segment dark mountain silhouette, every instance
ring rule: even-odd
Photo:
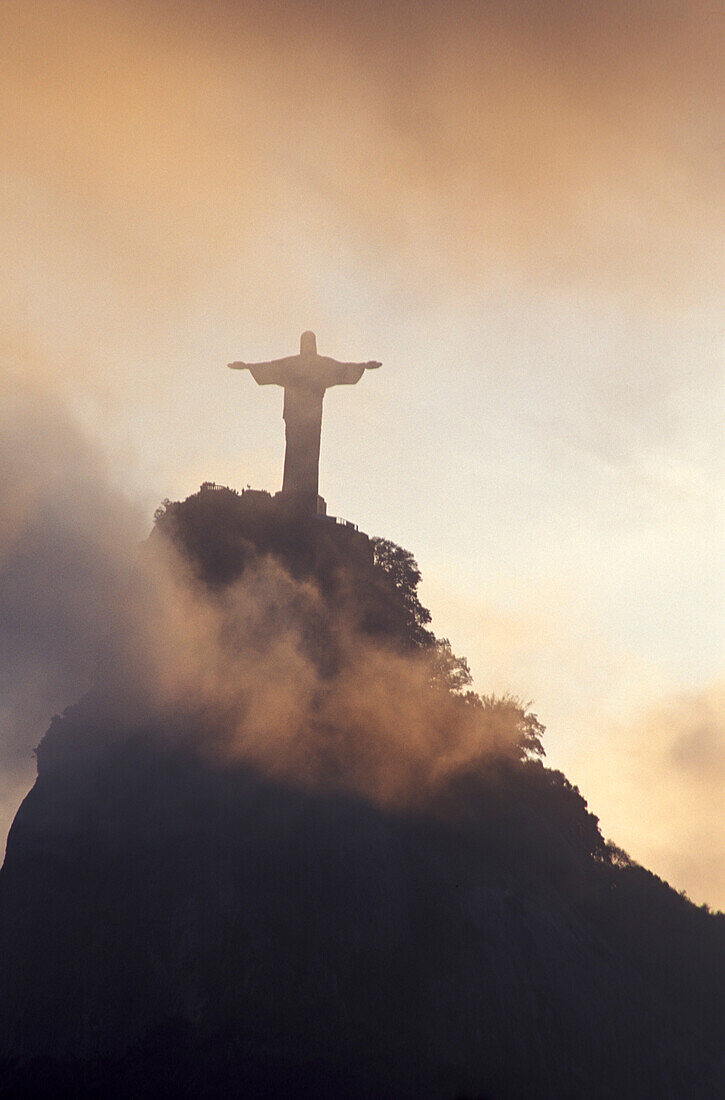
[[[542,724],[515,699],[475,696],[465,662],[434,637],[416,593],[420,574],[409,552],[328,520],[294,515],[265,495],[221,490],[161,506],[129,600],[129,620],[117,624],[100,658],[92,691],[52,723],[38,750],[38,778],[13,824],[0,880],[0,1096],[490,1097],[714,1097],[722,1095],[725,952],[725,917],[695,905],[605,841],[578,790],[542,763]]]

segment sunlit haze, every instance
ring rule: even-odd
[[[419,2],[385,3],[6,0],[0,9],[3,262],[0,283],[3,330],[0,573],[19,544],[37,572],[1,611],[28,614],[28,629],[0,627],[6,673],[0,672],[0,826],[3,836],[34,775],[32,753],[52,715],[83,691],[114,604],[106,594],[163,498],[183,499],[205,481],[278,490],[285,454],[281,391],[225,369],[227,363],[295,355],[303,330],[314,330],[320,354],[346,361],[381,360],[383,368],[326,394],[319,484],[329,510],[414,552],[435,630],[469,659],[477,690],[516,693],[545,723],[547,761],[579,786],[607,837],[697,902],[725,908],[725,753],[722,294],[722,10],[700,0]]]

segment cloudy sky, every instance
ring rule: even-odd
[[[607,835],[695,900],[725,907],[722,791],[725,780],[722,230],[722,11],[700,0],[517,0],[360,2],[173,0],[5,0],[0,9],[3,264],[0,273],[4,423],[0,429],[0,643],[3,647],[0,815],[6,826],[32,776],[32,750],[51,714],[82,690],[127,557],[162,497],[183,498],[206,479],[275,490],[280,487],[284,443],[280,393],[224,369],[224,363],[294,354],[302,329],[314,329],[321,353],[347,360],[381,359],[384,368],[326,396],[320,487],[331,511],[408,547],[419,559],[436,630],[469,658],[479,691],[512,691],[529,701],[547,726],[548,760],[579,785]]]

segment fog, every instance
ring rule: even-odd
[[[217,759],[246,760],[269,775],[316,788],[348,789],[388,805],[420,801],[455,769],[476,768],[492,754],[517,752],[519,733],[515,711],[486,717],[453,704],[447,693],[430,693],[431,666],[425,657],[401,655],[361,637],[352,620],[335,628],[341,658],[334,678],[321,673],[304,624],[320,613],[320,593],[268,560],[223,594],[212,597],[199,585],[177,553],[157,539],[138,551],[149,525],[139,508],[111,485],[102,448],[79,427],[68,392],[50,381],[43,356],[18,344],[2,370],[6,412],[0,432],[3,524],[0,548],[0,643],[2,647],[2,828],[4,833],[35,775],[34,751],[54,714],[78,700],[96,680],[93,754],[109,733],[122,736],[151,715],[175,717],[182,732],[195,726],[202,750]],[[675,882],[699,882],[697,899],[718,904],[721,889],[719,770],[722,764],[722,691],[715,687],[698,695],[662,696],[661,704],[645,713],[631,706],[617,726],[600,713],[595,740],[605,760],[617,750],[623,763],[615,772],[605,764],[584,791],[612,839],[629,847],[634,836],[637,856],[665,868]],[[538,698],[574,689],[554,673],[557,649],[568,636],[549,603],[541,621],[503,629],[509,647],[507,678]],[[486,658],[496,683],[501,683],[503,639],[489,630]],[[544,665],[525,654],[544,630],[551,653]],[[592,727],[582,722],[582,738],[592,740]],[[600,654],[597,668],[606,668],[610,658]]]
[[[37,352],[29,363],[27,350],[19,341],[0,366],[0,390],[3,396],[3,415],[0,421],[0,739],[0,833],[3,839],[19,802],[33,782],[35,771],[34,751],[53,714],[76,700],[89,686],[102,641],[119,613],[120,600],[143,528],[140,511],[108,484],[101,451],[79,428],[68,409],[66,395],[43,382],[45,367]]]
[[[439,649],[409,649],[394,635],[373,636],[361,624],[375,603],[374,594],[354,590],[361,578],[353,563],[345,566],[344,550],[335,582],[348,595],[332,607],[314,582],[293,577],[275,556],[262,556],[246,567],[240,579],[218,590],[202,582],[189,559],[172,543],[155,535],[144,547],[96,669],[91,693],[50,729],[39,756],[40,767],[80,767],[112,744],[152,730],[167,743],[197,752],[217,763],[248,764],[265,776],[314,791],[352,793],[388,807],[425,806],[451,775],[476,771],[493,758],[522,759],[533,728],[515,699],[491,704],[465,701],[445,673],[447,658]]]
[[[480,691],[510,689],[532,699],[549,728],[549,757],[583,788],[614,838],[701,900],[725,902],[720,871],[701,880],[696,866],[706,835],[690,836],[686,823],[699,805],[718,811],[705,780],[689,778],[673,801],[664,790],[680,771],[665,752],[648,755],[632,786],[619,782],[646,711],[657,701],[709,690],[721,665],[722,567],[715,533],[722,514],[721,388],[720,15],[708,3],[387,3],[132,3],[8,0],[0,8],[3,180],[0,196],[5,248],[0,297],[40,352],[17,361],[38,399],[31,416],[64,424],[102,498],[90,512],[75,500],[34,513],[49,536],[46,560],[54,560],[53,529],[88,531],[99,562],[61,656],[48,657],[52,628],[24,633],[23,622],[42,621],[42,584],[12,582],[12,632],[3,616],[3,645],[18,649],[4,727],[30,782],[33,749],[49,716],[81,692],[93,659],[83,657],[31,720],[14,721],[20,697],[39,699],[52,669],[70,667],[92,609],[110,601],[116,548],[101,534],[112,500],[125,513],[125,491],[146,509],[139,539],[159,498],[191,493],[204,478],[276,489],[281,471],[282,424],[276,407],[220,372],[225,361],[287,355],[310,325],[330,355],[386,362],[375,387],[329,398],[323,435],[323,491],[335,510],[414,549],[430,583],[446,593],[434,608],[437,628],[471,659]],[[34,428],[16,434],[8,412],[1,432],[45,492],[50,468]],[[650,826],[640,828],[643,791],[652,804]]]

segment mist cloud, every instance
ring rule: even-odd
[[[0,80],[7,106],[0,121],[5,169],[0,205],[6,237],[1,294],[24,301],[40,338],[79,348],[89,381],[127,388],[111,433],[132,422],[147,474],[161,453],[167,464],[153,493],[176,492],[179,466],[194,466],[184,492],[209,475],[208,456],[225,432],[224,456],[238,452],[239,439],[212,400],[192,458],[183,452],[189,422],[199,413],[203,369],[239,354],[277,355],[281,312],[294,335],[322,315],[330,344],[360,339],[350,358],[372,355],[359,334],[373,320],[376,341],[393,327],[405,337],[398,360],[410,392],[417,362],[476,367],[463,392],[476,421],[453,446],[476,475],[461,483],[467,512],[489,509],[492,488],[516,463],[507,424],[501,434],[502,465],[489,469],[477,441],[490,429],[491,360],[519,415],[553,405],[546,427],[546,477],[533,489],[549,511],[551,440],[587,440],[637,448],[636,419],[646,417],[656,441],[667,439],[669,416],[686,427],[678,450],[697,456],[716,397],[668,412],[663,397],[685,398],[715,375],[706,302],[719,282],[719,185],[722,144],[715,136],[721,17],[706,3],[379,3],[133,3],[7,0],[0,7],[0,35],[7,44]],[[7,446],[30,456],[38,485],[3,494],[3,508],[21,531],[24,511],[62,529],[74,507],[93,525],[83,493],[60,512],[27,503],[43,492],[48,469],[32,431]],[[532,541],[562,548],[577,542],[560,524],[568,506],[579,532],[598,518],[589,475],[574,508],[557,486],[553,520]],[[537,329],[525,278],[504,304],[512,329],[491,330],[486,289],[510,268],[534,275],[534,308],[546,321]],[[663,501],[667,578],[676,539],[683,578],[692,578],[692,547],[706,545],[698,528],[675,529],[670,497]],[[617,557],[596,531],[562,579],[590,563],[593,593]],[[513,512],[508,495],[502,512],[466,535],[477,557],[493,556]],[[439,469],[410,438],[397,458],[413,493]],[[88,467],[101,486],[97,453],[73,428],[59,450],[74,457],[66,488]],[[580,690],[579,670],[601,682],[601,661],[589,642],[577,648],[569,690]],[[20,744],[30,752],[50,713],[78,694],[75,690],[43,711]],[[400,427],[381,402],[368,416],[392,435]],[[614,499],[630,521],[643,505],[615,488]],[[518,509],[527,524],[510,542],[530,540],[533,499]],[[43,382],[51,395],[70,358],[64,355]],[[539,686],[518,669],[509,679],[540,699]],[[50,655],[50,629],[39,678],[68,658]],[[639,557],[651,574],[652,532],[646,529]],[[551,653],[553,628],[544,623],[537,652]],[[614,475],[608,468],[593,494],[600,506]],[[525,454],[538,425],[518,420]],[[647,467],[668,468],[668,454],[646,452]],[[634,617],[641,652],[659,632],[640,628]],[[449,342],[457,325],[472,330],[460,348]],[[573,341],[544,340],[578,322]],[[240,471],[253,481],[254,439]],[[508,493],[531,489],[530,465]],[[522,576],[536,570],[537,559],[516,560]],[[650,310],[666,321],[663,328],[641,322]],[[40,401],[36,414],[54,422],[58,414]],[[567,450],[562,468],[579,468],[579,456]],[[532,330],[530,345],[512,338],[515,329]],[[514,388],[519,374],[534,385],[531,393]],[[608,291],[619,293],[622,308],[612,313]],[[42,370],[26,363],[26,384]],[[158,339],[159,317],[172,335]],[[28,580],[25,597],[42,601]],[[368,476],[388,477],[385,462]],[[619,806],[616,782],[606,796]]]
[[[70,704],[88,687],[102,638],[110,629],[132,561],[141,528],[139,514],[122,495],[109,487],[103,460],[97,447],[83,434],[69,412],[63,394],[48,386],[43,363],[36,357],[31,361],[5,361],[0,364],[0,390],[3,396],[3,413],[0,423],[0,773],[0,833],[4,834],[20,799],[32,783],[35,769],[33,753],[53,713]]]
[[[51,192],[66,210],[60,232],[73,242],[84,216],[95,220],[91,263],[112,263],[114,276],[152,296],[183,293],[195,282],[194,267],[254,264],[256,282],[282,280],[303,293],[316,240],[346,241],[374,266],[382,256],[390,279],[415,265],[429,279],[462,282],[490,270],[492,256],[551,279],[626,288],[640,296],[688,297],[716,274],[711,232],[718,224],[719,143],[715,139],[718,21],[707,4],[534,3],[358,5],[280,4],[87,4],[77,0],[59,4],[4,4],[5,31],[18,47],[8,59],[7,79],[24,92],[4,122],[3,138],[11,165],[37,187],[38,219]]]
[[[333,614],[315,583],[293,578],[276,558],[264,557],[247,566],[240,580],[217,592],[199,581],[190,562],[169,543],[155,536],[144,546],[135,576],[100,661],[92,692],[60,722],[54,724],[40,749],[38,766],[78,766],[116,740],[153,730],[166,741],[203,753],[219,762],[245,762],[276,779],[314,789],[348,791],[387,805],[422,804],[452,774],[485,766],[493,758],[522,758],[522,713],[511,700],[490,708],[462,701],[437,682],[436,654],[425,650],[403,651],[393,638],[374,638],[361,629],[352,608]]]

